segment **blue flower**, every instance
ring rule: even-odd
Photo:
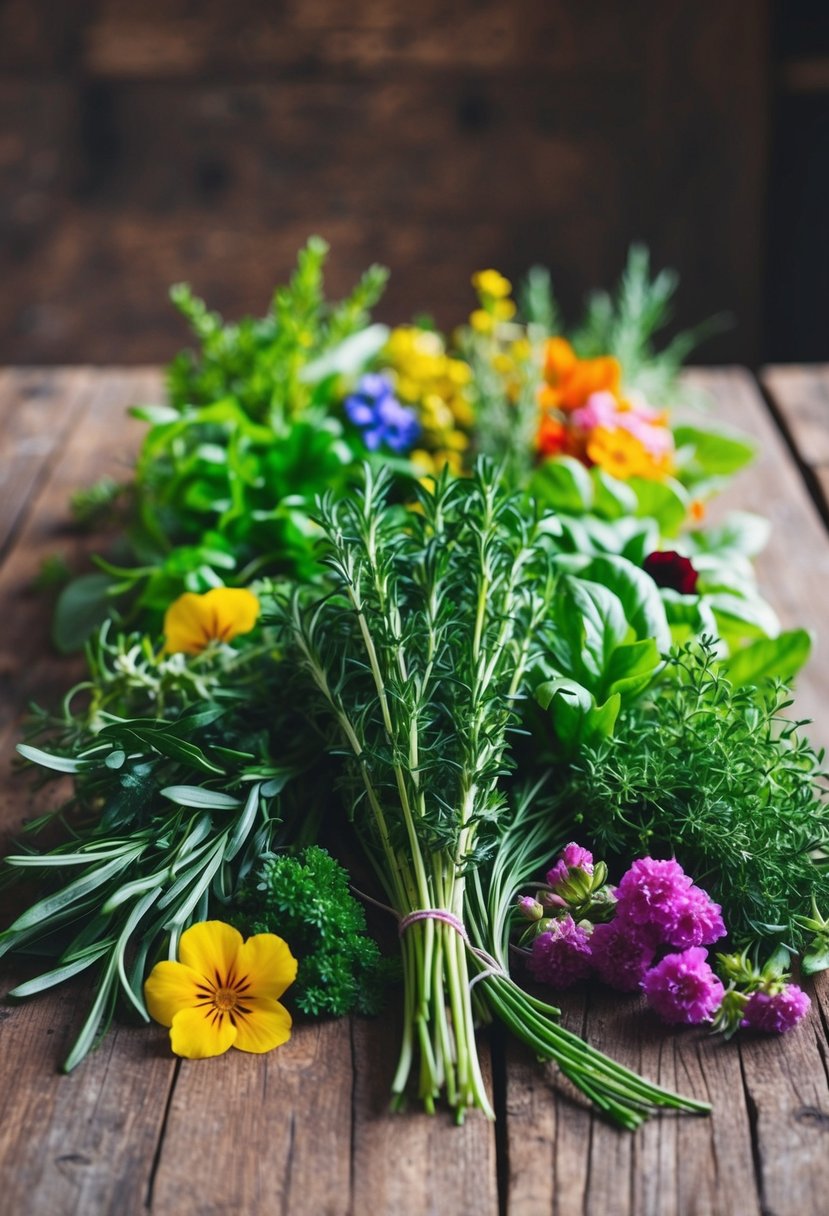
[[[419,435],[420,426],[414,411],[402,405],[395,397],[390,380],[384,374],[370,373],[361,377],[354,392],[344,400],[344,409],[349,420],[363,432],[362,437],[365,447],[374,452],[383,445],[397,453],[404,452],[410,449]]]

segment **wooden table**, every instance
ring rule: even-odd
[[[654,1079],[714,1103],[712,1118],[659,1117],[634,1135],[614,1131],[566,1093],[552,1074],[496,1033],[482,1049],[499,1119],[495,1126],[474,1115],[458,1130],[446,1116],[388,1115],[387,1100],[398,1030],[394,1016],[300,1025],[288,1045],[265,1058],[232,1053],[212,1062],[176,1061],[161,1028],[117,1027],[93,1056],[68,1078],[56,1072],[77,1024],[80,989],[67,988],[20,1006],[0,1006],[0,1159],[3,1165],[0,1210],[8,1216],[118,1216],[321,1215],[386,1216],[542,1216],[597,1212],[605,1216],[825,1216],[829,1209],[828,983],[818,981],[809,1021],[784,1040],[748,1038],[726,1044],[694,1029],[678,1033],[660,1029],[634,998],[620,1000],[594,991],[567,999],[563,1020],[595,1044]],[[0,373],[0,622],[0,814],[7,833],[33,808],[23,783],[8,774],[22,709],[30,697],[45,701],[65,690],[78,664],[56,660],[47,643],[46,611],[31,586],[44,557],[57,551],[71,560],[91,544],[68,530],[67,495],[105,473],[124,474],[142,428],[124,418],[127,404],[160,399],[161,381],[156,370],[14,369]],[[825,526],[829,488],[829,369],[781,368],[765,371],[760,386],[743,369],[693,371],[688,378],[711,394],[714,415],[754,435],[763,448],[760,460],[729,492],[727,505],[762,511],[773,521],[772,539],[759,564],[761,582],[785,624],[821,627],[829,581],[829,539]],[[799,709],[816,720],[813,738],[828,742],[829,629],[825,628],[815,656],[800,680]]]

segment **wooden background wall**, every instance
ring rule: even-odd
[[[182,332],[167,303],[167,284],[184,278],[228,315],[262,308],[307,234],[320,231],[332,244],[330,289],[341,292],[369,260],[383,261],[394,273],[381,315],[395,321],[428,307],[444,325],[458,321],[470,308],[469,273],[490,264],[516,275],[538,260],[552,266],[563,302],[572,307],[588,288],[616,277],[631,238],[649,241],[657,263],[676,265],[684,277],[678,320],[688,322],[725,308],[739,319],[734,331],[706,347],[701,357],[752,361],[760,356],[766,203],[769,20],[766,0],[249,0],[0,0],[0,361],[127,361],[164,360],[181,344]]]

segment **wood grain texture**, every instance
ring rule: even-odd
[[[785,430],[801,464],[810,476],[825,518],[829,519],[829,366],[820,364],[775,366],[764,368],[761,373],[761,382],[781,423]]]
[[[709,397],[712,419],[742,430],[758,443],[758,458],[752,466],[740,474],[715,503],[711,518],[720,518],[729,509],[751,510],[769,519],[771,527],[768,545],[755,562],[760,586],[777,613],[784,628],[805,627],[815,632],[815,651],[797,681],[797,713],[814,721],[809,733],[817,746],[829,746],[826,700],[829,689],[829,638],[824,607],[829,578],[829,546],[826,529],[800,472],[752,377],[742,369],[696,370],[687,373],[687,380]]]
[[[0,358],[46,362],[74,359],[134,361],[169,358],[180,336],[165,299],[169,282],[185,278],[229,316],[263,308],[308,233],[318,231],[332,241],[331,286],[335,295],[374,259],[388,264],[394,274],[381,317],[396,323],[429,308],[443,326],[456,326],[472,307],[469,274],[493,263],[515,277],[537,262],[551,265],[564,305],[573,313],[590,287],[616,279],[631,238],[648,240],[657,263],[677,265],[684,278],[677,323],[691,323],[725,308],[739,317],[739,328],[717,343],[734,358],[754,358],[758,334],[766,131],[768,0],[677,0],[655,7],[643,0],[617,6],[534,0],[513,7],[493,0],[410,6],[399,0],[314,0],[211,2],[106,0],[55,7],[51,0],[7,0],[0,12],[0,260],[5,288],[0,304]]]
[[[462,1129],[415,1111],[394,1119],[387,1113],[388,1087],[397,1045],[397,1017],[300,1025],[288,1046],[257,1059],[234,1053],[214,1062],[174,1062],[163,1029],[117,1028],[99,1051],[68,1079],[55,1072],[77,1023],[84,990],[79,985],[1,1012],[0,1163],[4,1180],[2,1210],[10,1216],[140,1216],[249,1216],[285,1212],[295,1216],[465,1216],[470,1210],[485,1216],[572,1216],[824,1216],[829,1191],[827,1046],[829,984],[819,981],[809,1021],[785,1040],[748,1039],[726,1045],[696,1030],[677,1032],[661,1027],[639,1002],[589,990],[564,1001],[564,1022],[607,1052],[673,1089],[713,1101],[712,1118],[660,1117],[629,1137],[593,1117],[576,1093],[517,1046],[508,1046],[497,1071],[498,1130],[472,1114]],[[7,443],[4,467],[20,489],[0,494],[0,520],[9,550],[0,569],[0,613],[4,622],[0,663],[0,762],[7,765],[25,698],[54,695],[66,687],[72,668],[48,654],[46,603],[30,592],[42,556],[61,547],[71,559],[92,542],[67,531],[67,494],[105,472],[123,471],[139,432],[126,430],[124,408],[137,400],[159,400],[161,385],[157,372],[75,369],[46,373],[32,369],[0,375],[0,416]],[[770,515],[775,530],[760,567],[761,585],[786,622],[819,624],[829,542],[797,467],[750,376],[738,370],[691,373],[690,380],[710,393],[716,417],[751,432],[763,449],[759,463],[740,477],[725,504]],[[826,647],[821,645],[802,679],[799,706],[821,712],[828,688]],[[19,788],[6,777],[0,784],[0,824],[15,827],[26,810]],[[484,1038],[481,1055],[490,1084],[490,1054]]]
[[[18,406],[13,412],[21,421],[6,429],[4,443],[12,479],[17,482],[24,511],[20,527],[22,505],[6,514],[7,527],[17,527],[14,544],[0,571],[0,600],[3,606],[4,627],[0,636],[0,764],[8,764],[19,735],[21,715],[30,700],[56,701],[83,670],[79,660],[57,663],[49,639],[50,604],[33,586],[45,557],[60,553],[72,567],[98,542],[69,527],[68,503],[70,495],[105,475],[127,477],[140,426],[126,418],[126,407],[149,396],[157,399],[161,383],[157,371],[93,371],[78,368],[54,372],[20,372],[15,380]],[[23,810],[18,789],[5,780],[0,788],[0,825],[7,829],[19,825]]]

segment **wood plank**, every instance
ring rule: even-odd
[[[826,712],[826,700],[829,689],[829,637],[823,605],[829,580],[829,539],[813,499],[750,374],[740,369],[695,369],[687,373],[687,383],[703,391],[712,402],[712,418],[743,431],[759,444],[758,460],[739,476],[714,505],[711,518],[720,518],[729,509],[751,510],[768,518],[772,526],[769,543],[756,562],[760,589],[775,609],[784,628],[805,627],[813,631],[816,639],[813,655],[797,681],[796,713],[813,721],[808,733],[817,746],[829,747],[829,723]]]
[[[760,376],[762,384],[769,394],[785,425],[801,461],[809,468],[829,468],[829,365],[792,365],[770,366],[762,369]]]
[[[85,1216],[89,1213],[143,1214],[147,1186],[164,1122],[167,1097],[175,1075],[175,1060],[143,1028],[116,1026],[96,1053],[68,1077],[57,1074],[57,1062],[65,1057],[78,1030],[77,1009],[88,993],[76,985],[2,1010],[3,1083],[0,1087],[0,1166],[3,1178],[2,1210],[8,1216]]]
[[[653,1080],[688,1095],[713,1102],[711,1118],[667,1115],[654,1118],[634,1135],[620,1132],[592,1114],[578,1097],[573,1099],[549,1066],[542,1075],[536,1062],[515,1044],[508,1048],[506,1120],[509,1170],[509,1210],[521,1216],[565,1216],[576,1211],[597,1216],[610,1212],[615,1216],[686,1216],[718,1213],[760,1216],[761,1208],[753,1176],[751,1128],[744,1098],[738,1052],[695,1028],[684,1032],[661,1025],[642,1000],[591,988],[586,993],[556,994],[563,1010],[563,1022],[609,1055]]]
[[[55,455],[76,422],[90,384],[78,369],[63,369],[50,372],[16,368],[0,371],[0,561],[8,548],[29,507],[33,497],[48,475]]]
[[[498,1216],[498,1204],[495,1127],[479,1111],[468,1114],[462,1128],[454,1125],[446,1108],[431,1117],[422,1112],[413,1098],[405,1114],[389,1115],[390,1085],[399,1050],[400,1020],[396,1013],[376,1021],[354,1021],[354,1099],[352,1200],[348,1211],[356,1216],[370,1212],[404,1214],[408,1216],[464,1216],[471,1211],[482,1216]],[[487,1090],[492,1096],[492,1070],[487,1037],[479,1035],[479,1052]]]
[[[352,1216],[371,1211],[407,1216],[466,1216],[471,1195],[481,1216],[498,1216],[494,1127],[478,1114],[470,1115],[462,1128],[453,1127],[446,1110],[431,1118],[413,1107],[403,1115],[389,1114],[390,1083],[399,1043],[399,1011],[393,1010],[381,1018],[298,1023],[289,1044],[262,1058],[232,1052],[208,1065],[183,1061],[176,1083],[152,1191],[152,1216],[217,1216],[234,1208],[250,1216],[268,1216],[276,1210],[296,1216]],[[483,1045],[482,1062],[489,1077],[488,1053]]]
[[[54,384],[55,394],[43,397],[41,435],[53,430],[55,462],[47,468],[47,478],[31,500],[30,511],[0,571],[0,601],[3,605],[5,625],[0,642],[0,764],[8,764],[19,735],[21,714],[30,699],[57,701],[82,671],[80,660],[56,662],[49,640],[50,603],[32,587],[44,558],[59,552],[71,566],[81,566],[81,559],[99,542],[70,528],[68,508],[69,495],[106,474],[126,477],[142,426],[125,415],[126,406],[150,396],[157,400],[161,385],[157,371],[94,371],[76,369],[70,372],[44,373],[37,382],[46,391]],[[7,828],[20,821],[21,808],[17,784],[5,781],[0,789],[0,823]],[[62,422],[65,404],[67,423]]]
[[[810,365],[767,366],[761,373],[761,381],[775,408],[801,463],[810,471],[813,481],[812,485],[825,518],[829,519],[829,365]]]
[[[315,1022],[298,1027],[289,1043],[262,1057],[233,1051],[211,1061],[182,1061],[170,1107],[162,1148],[151,1192],[150,1209],[154,1216],[220,1216],[235,1210],[247,1216],[270,1216],[275,1212],[333,1216],[347,1211],[351,1182],[351,1139],[353,1070],[348,1019]],[[162,1051],[166,1035],[158,1030],[150,1033]]]

